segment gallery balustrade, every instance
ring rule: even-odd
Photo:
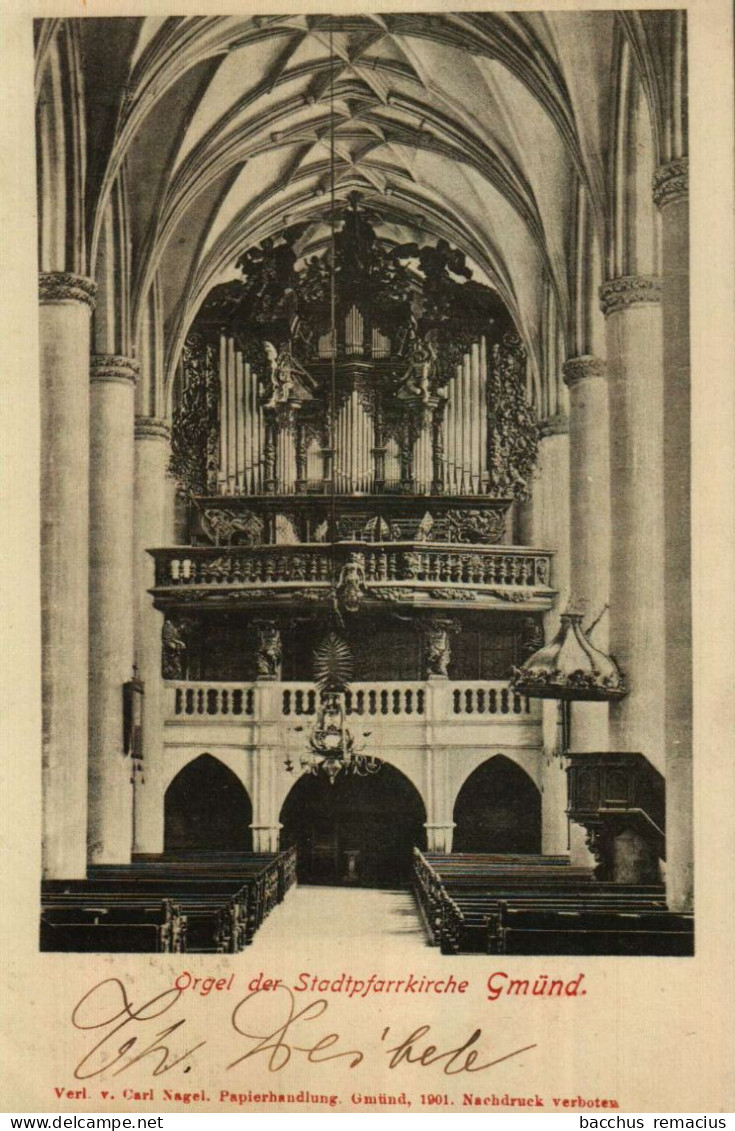
[[[462,716],[476,716],[526,724],[540,721],[539,702],[510,690],[506,681],[467,681],[434,680],[426,682],[353,683],[345,694],[345,715],[388,719],[400,717],[403,722],[446,721]],[[280,682],[255,683],[166,681],[166,721],[204,720],[261,722],[315,715],[319,701],[319,692],[312,683]]]
[[[501,587],[521,591],[518,598],[523,599],[523,591],[549,591],[551,553],[529,548],[476,545],[460,547],[413,541],[379,545],[357,542],[341,542],[333,547],[316,543],[275,546],[239,546],[226,549],[210,546],[182,547],[150,550],[156,562],[156,590],[232,586],[328,587],[345,566],[351,571],[358,587],[366,589],[391,583],[408,583],[412,586],[426,587],[451,585]]]

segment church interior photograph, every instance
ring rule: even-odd
[[[416,953],[692,955],[693,929],[689,274],[686,11],[650,9],[36,19],[35,26],[41,429],[43,821],[40,946],[42,951],[235,953],[304,924],[312,931],[403,932]]]

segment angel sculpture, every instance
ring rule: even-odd
[[[365,583],[364,556],[357,552],[350,552],[347,563],[342,567],[337,588],[345,608],[351,613],[358,610]]]
[[[407,365],[398,394],[401,399],[418,398],[425,407],[431,403],[438,356],[436,346],[429,334],[423,340],[414,335]]]
[[[255,625],[257,636],[256,667],[258,679],[280,679],[282,657],[281,631],[273,622],[265,621],[257,621]]]
[[[447,678],[448,672],[448,666],[451,660],[451,649],[449,635],[451,623],[439,620],[431,620],[424,627],[426,646],[426,655],[427,673],[429,678]]]
[[[182,638],[181,627],[173,619],[166,617],[163,624],[162,633],[162,671],[164,679],[182,679],[184,675],[184,665],[187,649],[186,641]]]
[[[314,387],[314,382],[309,373],[293,355],[289,342],[282,343],[280,352],[272,342],[264,341],[264,349],[270,370],[270,397],[263,408],[271,409],[287,403],[292,399],[309,399],[310,395],[308,389]]]

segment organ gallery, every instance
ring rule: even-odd
[[[690,598],[689,593],[686,53],[684,12],[562,13],[81,20],[36,21],[42,443],[44,823],[41,947],[59,950],[240,951],[294,887],[411,888],[427,941],[447,953],[691,953],[692,939]]]

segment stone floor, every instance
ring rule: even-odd
[[[347,950],[385,950],[394,959],[403,955],[415,957],[428,946],[416,904],[410,891],[399,891],[337,887],[303,886],[290,890],[282,904],[273,911],[258,932],[249,953],[254,956],[259,950],[276,950],[283,947],[284,940],[297,941],[311,951],[323,944],[331,951],[337,941]]]

